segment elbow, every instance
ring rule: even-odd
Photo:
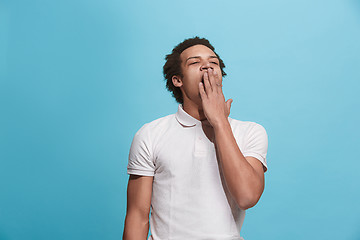
[[[251,208],[256,205],[256,201],[255,203],[250,201],[248,202],[241,201],[243,202],[238,202],[238,207],[242,210],[246,210],[250,208]]]
[[[260,198],[261,197],[257,195],[254,195],[250,196],[245,196],[247,197],[242,196],[237,198],[236,200],[238,207],[242,210],[246,210],[255,206],[259,200]]]

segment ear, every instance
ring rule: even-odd
[[[174,75],[173,77],[172,75],[172,81],[174,86],[177,87],[181,87],[183,85],[182,81],[178,76]]]

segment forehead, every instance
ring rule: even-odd
[[[212,56],[216,55],[211,49],[203,45],[194,45],[184,50],[180,55],[181,60],[187,59],[188,57],[197,56],[205,57]]]

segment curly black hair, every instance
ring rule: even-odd
[[[175,98],[178,103],[183,104],[183,97],[180,88],[173,85],[172,78],[175,75],[183,77],[181,69],[181,63],[180,54],[186,49],[195,45],[203,45],[211,49],[215,53],[219,60],[222,76],[226,76],[226,73],[224,71],[225,66],[222,60],[219,55],[215,51],[215,49],[210,43],[207,39],[196,37],[186,39],[182,42],[175,46],[171,54],[166,55],[165,59],[166,61],[163,67],[163,73],[166,83],[166,87],[168,91],[172,92],[173,97]]]

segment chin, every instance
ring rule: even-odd
[[[202,110],[203,109],[202,102],[200,95],[198,96],[194,96],[190,98],[185,99],[187,100],[184,99],[184,102],[187,102],[187,104],[192,106],[195,107],[196,107],[200,110]]]

